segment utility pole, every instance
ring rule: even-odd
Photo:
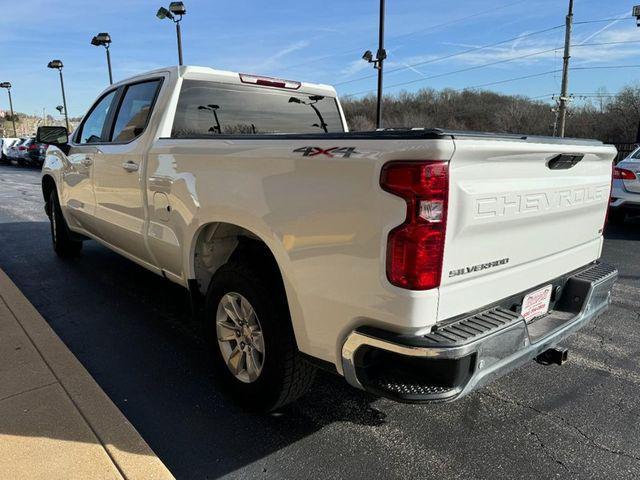
[[[636,17],[637,23],[637,27],[640,27],[640,5],[635,5],[637,6],[634,6],[632,11],[632,15]],[[636,144],[640,144],[640,123],[639,121],[636,137]]]
[[[383,70],[384,60],[387,56],[384,47],[385,7],[385,0],[380,0],[379,44],[379,48],[377,53],[378,63],[378,82],[376,123],[378,128],[382,128],[382,113],[383,79]]]
[[[377,100],[376,119],[376,128],[382,128],[382,106],[383,84],[383,68],[384,60],[388,57],[384,45],[385,23],[385,0],[380,0],[379,34],[379,47],[375,58],[370,50],[367,50],[364,54],[362,58],[373,65],[378,72]]]
[[[571,48],[571,39],[573,23],[573,10],[574,0],[569,0],[569,10],[566,19],[565,43],[564,50],[563,67],[562,82],[559,109],[559,137],[565,137],[567,109],[569,100],[568,95],[569,67]]]

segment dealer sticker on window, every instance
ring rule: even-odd
[[[548,313],[550,305],[551,296],[553,289],[553,285],[548,285],[525,296],[523,301],[521,314],[527,322],[529,322]]]

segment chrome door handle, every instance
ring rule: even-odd
[[[93,160],[89,157],[85,157],[81,162],[82,165],[88,167],[92,165],[93,164]]]
[[[127,161],[122,164],[122,168],[129,172],[134,172],[138,171],[139,167],[137,164],[131,161]]]

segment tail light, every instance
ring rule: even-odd
[[[635,173],[629,170],[622,168],[614,167],[613,176],[614,179],[629,180],[636,180],[637,178]]]
[[[414,290],[426,290],[439,287],[441,279],[447,217],[449,181],[448,163],[439,161],[399,161],[387,163],[383,168],[380,182],[382,189],[404,199],[407,204],[407,212],[405,222],[391,231],[388,237],[387,252],[387,277],[392,284],[402,288]]]
[[[31,144],[28,148],[29,151],[36,150],[39,148],[39,145],[34,143],[35,144]]]
[[[19,145],[18,150],[22,151],[26,150],[26,147],[22,146],[20,146]]]

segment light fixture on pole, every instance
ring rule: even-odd
[[[183,64],[182,43],[180,21],[181,23],[182,18],[186,13],[186,9],[183,3],[179,1],[170,3],[169,10],[161,6],[155,15],[161,20],[166,18],[171,20],[175,23],[176,29],[178,49],[179,65],[182,66]]]
[[[70,129],[68,117],[68,111],[66,101],[66,97],[63,78],[62,70],[64,65],[61,60],[51,60],[46,66],[51,69],[56,69],[59,71],[61,86],[63,102],[63,106],[64,110],[66,127],[69,132]]]
[[[198,106],[198,110],[211,111],[213,114],[215,125],[209,129],[209,132],[215,133],[217,131],[218,134],[221,134],[221,126],[217,112],[220,107],[218,106],[220,105],[211,104],[204,106],[205,105]]]
[[[91,45],[98,46],[104,46],[106,50],[107,63],[108,67],[109,78],[110,84],[113,84],[112,68],[111,65],[110,51],[109,49],[112,42],[110,35],[106,32],[102,32],[93,37],[91,41]]]
[[[4,88],[7,89],[9,98],[10,109],[13,128],[14,137],[17,137],[15,121],[15,117],[13,109],[11,93],[11,86],[12,86],[10,82],[3,82],[1,83],[0,84],[0,88]]]
[[[379,33],[379,48],[374,59],[373,54],[369,49],[364,53],[362,58],[366,61],[373,64],[374,67],[378,72],[377,102],[376,119],[376,128],[382,128],[382,106],[383,84],[383,69],[384,61],[387,57],[387,53],[384,47],[385,11],[385,0],[380,0]]]
[[[312,125],[319,128],[320,128],[326,133],[328,133],[328,125],[325,121],[321,112],[315,105],[326,97],[318,95],[313,95],[309,97],[310,103],[309,101],[305,101],[297,97],[290,97],[287,103],[294,103],[304,105],[311,107],[314,111],[320,122]]]

